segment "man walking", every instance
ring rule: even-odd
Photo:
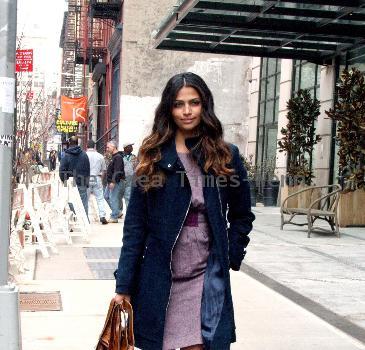
[[[90,194],[93,193],[96,199],[99,213],[100,222],[103,224],[107,224],[108,222],[105,217],[106,215],[104,203],[103,188],[102,182],[102,178],[105,174],[106,170],[106,166],[104,158],[100,153],[96,151],[95,147],[95,143],[93,140],[89,140],[87,144],[87,151],[86,153],[89,159],[90,165],[90,180],[88,190],[88,199],[90,198]]]
[[[43,167],[44,167],[44,163],[42,161],[42,155],[39,149],[39,145],[36,144],[34,147],[34,154],[33,156],[34,160],[39,167],[39,165]]]
[[[75,184],[76,183],[84,208],[87,216],[88,214],[88,202],[87,189],[89,184],[90,170],[90,164],[89,159],[87,155],[78,145],[78,139],[76,136],[72,136],[69,141],[69,148],[65,151],[65,155],[62,159],[60,164],[59,173],[60,178],[62,182],[67,181],[72,176]]]
[[[49,156],[49,169],[50,171],[54,171],[56,168],[56,159],[57,161],[56,151],[52,149],[51,150]]]
[[[133,151],[133,147],[134,143],[128,142],[127,142],[123,144],[124,151],[123,154],[124,165],[125,177],[125,186],[124,190],[123,197],[125,201],[126,209],[127,209],[129,202],[130,197],[133,183],[133,179],[134,173],[137,163],[137,157],[132,153]]]
[[[125,175],[124,170],[123,153],[118,151],[117,147],[117,143],[114,141],[108,141],[106,149],[107,153],[111,154],[112,156],[111,162],[109,164],[107,170],[107,183],[104,195],[107,201],[110,206],[112,211],[111,216],[109,222],[113,223],[117,223],[120,216],[121,194],[123,190]]]

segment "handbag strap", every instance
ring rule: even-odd
[[[128,321],[126,325],[128,334],[128,345],[135,347],[134,346],[134,331],[133,326],[134,322],[133,317],[133,310],[132,306],[128,301],[124,299],[122,304],[119,305],[122,313],[123,312],[124,312],[128,314]]]
[[[96,350],[100,350],[104,349],[105,350],[110,348],[111,339],[112,333],[111,331],[113,326],[113,317],[116,310],[117,305],[115,303],[113,298],[110,303],[103,329],[100,335],[98,343]]]
[[[102,335],[105,332],[106,328],[111,321],[111,318],[114,312],[116,305],[114,299],[115,298],[113,298],[110,303],[106,319],[102,332]]]

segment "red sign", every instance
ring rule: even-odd
[[[33,72],[33,49],[29,49],[27,50],[16,50],[16,72]]]
[[[64,121],[75,121],[83,123],[87,122],[87,97],[85,96],[77,98],[70,98],[65,96],[61,96],[61,114],[60,118]]]
[[[32,91],[28,91],[26,95],[26,100],[30,101],[32,100],[34,96],[34,92]]]

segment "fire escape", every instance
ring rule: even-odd
[[[88,65],[91,73],[96,64],[105,57],[107,50],[107,45],[112,33],[114,26],[120,21],[122,4],[123,0],[68,0],[68,11],[65,13],[60,43],[60,47],[63,48],[62,81],[63,94],[71,95],[75,85],[75,65]]]
[[[89,7],[90,26],[91,30],[89,45],[90,50],[97,59],[89,65],[90,72],[94,72],[93,79],[95,75],[94,68],[97,70],[100,65],[96,65],[105,58],[106,51],[110,50],[110,43],[112,38],[114,37],[116,25],[121,21],[122,13],[122,6],[123,0],[90,0]],[[111,106],[107,112],[104,107],[98,107],[97,132],[97,138],[96,142],[98,150],[103,152],[105,144],[111,137],[113,133],[117,133],[118,129],[118,120],[110,120],[110,114],[112,111],[111,101],[109,99],[107,103]],[[105,103],[102,96],[100,103]]]
[[[76,96],[85,95],[87,88],[87,77],[98,63],[105,59],[108,51],[108,44],[116,26],[120,21],[123,0],[68,0],[68,10],[65,14],[61,37],[60,45],[63,49],[62,80],[61,95]]]
[[[76,31],[78,18],[78,14],[80,11],[80,7],[77,0],[69,0],[68,11],[64,13],[64,18],[60,42],[60,46],[63,50],[62,70],[61,87],[61,94],[63,95],[72,96],[74,92],[75,82],[75,61],[76,39]]]
[[[120,18],[122,0],[117,0],[108,1],[104,0],[82,0],[81,6],[81,10],[78,16],[78,20],[76,34],[76,43],[75,52],[76,64],[89,65],[89,72],[91,72],[97,63],[105,57],[107,53],[107,45],[112,33],[113,29]]]

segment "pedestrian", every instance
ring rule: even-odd
[[[133,151],[133,147],[134,143],[130,142],[125,142],[123,145],[123,159],[124,163],[125,181],[124,189],[122,197],[124,198],[126,209],[128,208],[132,186],[133,179],[134,173],[137,163],[137,156],[132,153]]]
[[[36,165],[44,167],[44,163],[42,161],[42,155],[40,149],[39,151],[39,147],[37,144],[34,146],[33,157],[34,162],[35,160]]]
[[[248,242],[254,216],[251,211],[249,186],[246,171],[240,159],[238,147],[223,141],[222,125],[215,114],[212,94],[203,79],[192,73],[182,73],[171,78],[164,89],[161,100],[156,110],[151,134],[145,138],[139,151],[135,180],[123,228],[123,242],[116,277],[116,303],[122,303],[124,299],[131,301],[135,313],[134,324],[136,347],[146,350],[169,350],[179,348],[183,350],[228,350],[235,339],[235,330],[229,270],[239,270]]]
[[[88,199],[90,198],[90,194],[93,193],[96,199],[99,213],[100,222],[103,224],[107,224],[105,207],[104,204],[104,197],[102,181],[103,176],[105,176],[106,168],[104,157],[100,153],[96,151],[95,147],[95,143],[93,140],[89,140],[87,144],[87,155],[89,159],[90,165],[90,178],[88,190]]]
[[[52,149],[50,152],[49,157],[50,171],[54,171],[56,168],[57,155],[55,150]]]
[[[122,217],[121,210],[121,196],[123,189],[125,176],[124,171],[123,153],[118,150],[117,143],[114,141],[109,141],[107,144],[106,150],[112,157],[107,169],[107,184],[105,189],[104,196],[110,207],[112,211],[109,222],[114,223],[118,223],[118,218]]]
[[[78,189],[85,211],[86,215],[88,215],[88,202],[87,189],[89,184],[90,170],[90,164],[89,159],[87,155],[81,148],[78,144],[78,139],[76,136],[72,136],[69,140],[69,148],[65,150],[65,154],[61,161],[59,169],[59,175],[62,182],[66,181],[72,176]]]

